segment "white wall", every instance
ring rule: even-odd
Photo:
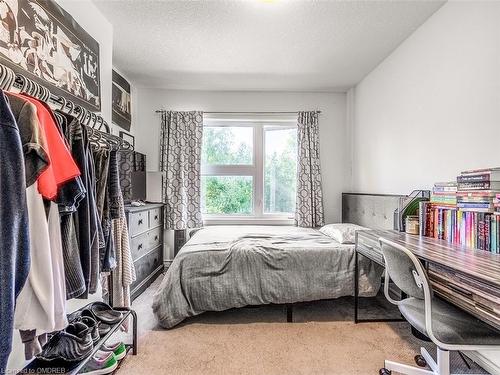
[[[57,0],[58,4],[74,17],[73,18],[99,43],[100,51],[101,102],[103,118],[111,125],[111,99],[113,32],[113,27],[100,12],[90,0],[81,0],[77,1],[67,0]],[[23,367],[25,363],[24,358],[24,348],[19,337],[19,333],[15,330],[13,340],[13,350],[9,358],[8,369],[18,369]],[[101,292],[92,295],[90,300],[72,300],[68,301],[67,310],[72,311],[88,303],[92,300],[96,300],[101,299]]]
[[[326,222],[339,222],[341,217],[341,192],[351,188],[348,184],[350,179],[346,177],[349,170],[349,151],[346,145],[346,95],[342,93],[305,93],[283,92],[229,92],[160,90],[144,89],[138,88],[137,93],[137,109],[133,121],[136,125],[136,149],[147,154],[147,166],[149,171],[157,171],[159,167],[159,130],[160,124],[159,115],[154,112],[159,109],[185,110],[222,111],[276,111],[321,110],[320,121],[320,145],[325,211]]]
[[[353,191],[388,193],[406,193],[415,188],[430,188],[435,181],[453,180],[461,170],[500,165],[499,139],[500,135],[500,2],[448,2],[403,43],[355,88],[354,127],[351,141],[353,145]]]

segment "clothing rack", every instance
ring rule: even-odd
[[[89,130],[90,140],[94,146],[101,146],[118,151],[119,150],[133,150],[134,146],[127,141],[115,135],[111,134],[111,130],[109,125],[102,116],[83,107],[78,105],[62,96],[56,95],[44,86],[0,63],[0,89],[8,91],[14,87],[20,91],[56,107],[59,106],[59,110],[75,117]]]
[[[245,115],[249,114],[253,115],[255,114],[260,115],[264,115],[268,114],[272,115],[277,114],[275,115],[286,114],[297,114],[300,112],[298,111],[241,111],[243,112],[237,111],[205,111],[204,114],[226,114]],[[168,111],[166,110],[156,110],[156,113],[165,113]],[[316,113],[321,114],[321,111],[317,110]]]

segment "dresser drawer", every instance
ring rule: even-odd
[[[135,269],[136,273],[136,280],[131,286],[131,291],[135,288],[157,269],[162,265],[163,259],[163,250],[161,246],[151,251],[148,254],[140,258],[134,262]]]
[[[356,240],[356,251],[361,254],[376,262],[380,264],[384,264],[383,256],[381,250],[379,241],[372,238],[373,237],[366,236],[358,232]]]
[[[159,226],[161,226],[162,222],[162,208],[156,208],[149,211],[149,227],[152,228]]]
[[[133,237],[130,242],[132,258],[135,260],[137,259],[148,252],[151,248],[149,238],[150,238],[149,233],[150,232],[147,232],[140,235]]]
[[[148,211],[143,211],[139,212],[129,213],[129,224],[128,222],[130,235],[132,237],[144,232],[149,229],[149,224]]]
[[[151,230],[147,233],[148,235],[148,248],[150,249],[154,248],[158,246],[163,242],[162,235],[163,228],[162,227],[158,227]]]

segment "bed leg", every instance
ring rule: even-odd
[[[289,323],[293,323],[293,305],[291,304],[286,304],[286,308],[287,322]]]

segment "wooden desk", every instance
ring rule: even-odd
[[[358,254],[365,256],[383,266],[384,262],[378,239],[383,237],[407,248],[423,261],[428,273],[435,294],[500,330],[500,255],[481,250],[474,250],[450,244],[445,241],[393,231],[369,230],[365,231],[358,231],[356,235],[356,278],[355,283],[356,317],[357,313],[358,287],[357,289],[358,275],[357,258]]]

